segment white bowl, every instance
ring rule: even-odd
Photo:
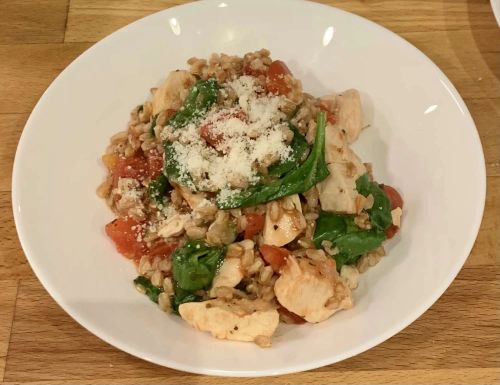
[[[490,2],[493,12],[494,15],[498,25],[500,26],[500,0],[490,0]]]
[[[194,3],[166,10],[140,20],[116,32],[89,49],[60,74],[38,102],[26,125],[16,153],[13,180],[13,206],[19,237],[30,264],[49,294],[78,322],[101,339],[133,355],[158,364],[189,372],[231,376],[275,375],[311,369],[346,359],[381,343],[414,321],[439,298],[458,273],[471,249],[481,221],[485,195],[485,173],[483,153],[476,129],[466,106],[449,80],[427,57],[400,37],[369,21],[337,9],[308,2],[288,1],[228,1]],[[158,85],[170,69],[183,68],[190,56],[206,57],[213,52],[240,54],[265,47],[271,50],[273,57],[285,60],[310,94],[319,95],[352,87],[361,90],[366,122],[371,124],[354,147],[363,159],[373,163],[377,180],[398,187],[405,199],[405,210],[401,234],[389,243],[387,257],[361,277],[361,285],[355,292],[355,306],[318,325],[281,326],[271,348],[263,350],[252,344],[220,341],[193,329],[176,316],[167,315],[134,289],[132,281],[136,274],[133,265],[117,253],[102,229],[114,216],[94,192],[106,173],[99,161],[111,135],[125,128],[130,110],[146,98],[150,87]]]

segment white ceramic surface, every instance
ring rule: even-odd
[[[500,0],[490,0],[490,3],[495,17],[498,25],[500,26]]]
[[[369,21],[337,9],[311,3],[294,1],[244,1],[227,0],[195,3],[162,11],[133,23],[96,44],[65,69],[40,99],[25,127],[16,156],[13,178],[13,208],[20,241],[32,267],[48,292],[77,321],[100,338],[129,353],[158,364],[190,372],[232,376],[276,375],[319,367],[356,355],[391,337],[419,317],[445,291],[462,266],[473,245],[481,220],[485,195],[484,158],[476,129],[466,106],[449,80],[426,56],[398,36]],[[114,217],[94,192],[106,173],[98,160],[112,134],[126,127],[130,110],[147,96],[149,88],[158,84],[170,70],[183,67],[190,56],[207,57],[212,51],[239,54],[264,47],[271,49],[273,57],[285,60],[308,92],[318,95],[353,87],[361,90],[366,122],[371,124],[354,147],[365,161],[374,162],[376,180],[397,186],[406,202],[402,233],[389,243],[388,256],[362,277],[360,287],[355,292],[355,307],[320,324],[280,328],[271,349],[261,349],[252,344],[220,341],[194,330],[177,317],[165,315],[147,297],[136,293],[131,281],[136,276],[133,265],[119,255],[105,235],[102,227]]]

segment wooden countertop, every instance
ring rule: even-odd
[[[106,344],[81,327],[61,310],[42,287],[28,265],[17,238],[11,211],[11,172],[16,145],[30,111],[49,84],[73,59],[97,41],[120,27],[156,11],[185,2],[181,0],[1,0],[0,5],[0,273],[0,382],[5,383],[75,383],[96,384],[119,383],[189,383],[204,384],[227,383],[276,384],[365,383],[427,384],[432,383],[500,383],[500,305],[499,215],[500,197],[500,33],[487,0],[398,0],[341,0],[324,2],[368,18],[394,31],[423,51],[446,73],[463,97],[477,125],[486,157],[488,188],[485,213],[477,241],[463,269],[451,286],[432,308],[406,329],[386,342],[360,355],[333,365],[298,374],[268,378],[229,379],[193,375],[157,366],[133,357]]]

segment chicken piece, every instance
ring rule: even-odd
[[[239,284],[243,277],[243,274],[241,270],[241,260],[238,258],[226,258],[223,263],[219,270],[214,278],[210,292],[210,297],[215,297],[215,289],[219,287],[228,287],[232,288]]]
[[[137,220],[144,220],[144,206],[142,200],[144,193],[141,185],[136,179],[130,178],[119,178],[118,181],[117,186],[112,192],[116,201],[115,208],[118,213],[123,216],[130,216]]]
[[[277,201],[269,202],[267,206],[262,242],[264,244],[278,246],[282,246],[292,241],[305,229],[306,225],[305,219],[303,215],[299,195],[295,194]]]
[[[358,91],[354,89],[350,89],[343,92],[336,97],[337,112],[336,115],[337,120],[336,124],[340,129],[344,131],[347,137],[347,143],[353,143],[358,138],[362,128],[362,117],[360,96]]]
[[[173,186],[174,188],[182,197],[188,204],[192,210],[194,210],[203,203],[206,199],[206,194],[202,192],[196,193],[193,192],[186,187],[180,185],[174,184]]]
[[[366,167],[354,152],[347,144],[346,134],[336,125],[328,124],[326,128],[325,149],[326,155],[326,159],[330,173],[328,177],[317,185],[322,209],[328,211],[347,213],[353,214],[358,213],[362,210],[365,198],[358,193],[356,189],[356,180],[366,172]]]
[[[287,309],[303,318],[307,321],[313,323],[324,321],[339,310],[353,307],[351,291],[344,281],[338,275],[334,260],[322,253],[322,257],[313,259],[302,257],[289,256],[285,265],[281,270],[281,274],[274,286],[274,290],[279,303]]]
[[[325,180],[317,184],[321,206],[324,211],[337,212],[352,214],[360,213],[363,207],[366,198],[359,194],[356,188],[356,181],[366,170],[362,163],[357,167],[353,162],[335,162],[328,164],[328,169],[331,173]]]
[[[190,219],[190,214],[175,214],[162,222],[159,226],[158,235],[165,238],[181,235],[184,231],[184,227]]]
[[[216,213],[215,221],[210,225],[206,234],[206,239],[210,244],[219,245],[228,245],[234,242],[237,236],[236,227],[229,214],[230,213],[226,211],[221,210]]]
[[[327,124],[325,131],[325,158],[327,163],[338,162],[352,162],[359,168],[364,168],[363,164],[359,158],[351,148],[347,145],[347,136],[338,125]]]
[[[192,326],[198,330],[210,332],[215,338],[240,341],[255,342],[259,342],[259,339],[271,337],[277,328],[279,321],[279,314],[270,304],[262,300],[233,299],[231,300],[213,299],[208,301],[187,303],[179,305],[179,313],[182,318]]]
[[[391,211],[392,221],[393,225],[398,226],[396,227],[401,227],[401,223],[402,209],[399,207],[398,207]]]
[[[178,70],[170,72],[170,73],[164,83],[158,88],[154,94],[152,102],[153,110],[153,115],[157,114],[162,111],[167,109],[178,110],[182,105],[187,95],[189,90],[196,81],[195,77],[187,71],[183,70]]]

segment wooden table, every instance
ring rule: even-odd
[[[263,379],[228,379],[193,375],[150,364],[113,348],[86,331],[61,310],[42,287],[28,265],[17,238],[11,211],[11,169],[17,143],[28,115],[47,86],[74,58],[100,39],[122,26],[156,11],[185,2],[176,0],[0,0],[0,293],[0,381],[7,383],[83,383],[87,384],[126,383],[280,383],[377,383],[420,384],[439,383],[500,383],[500,377],[499,239],[500,169],[500,33],[487,0],[457,0],[441,1],[341,0],[324,2],[366,17],[396,32],[427,54],[448,76],[460,92],[472,114],[480,134],[487,162],[488,190],[484,219],[474,249],[456,280],[437,303],[413,324],[391,339],[367,352],[334,365],[299,374]]]

